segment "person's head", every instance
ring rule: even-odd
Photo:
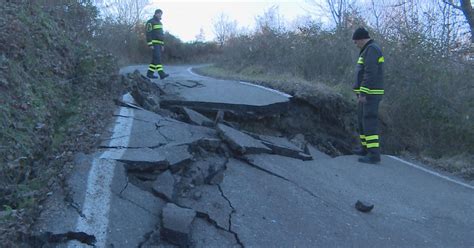
[[[161,19],[163,12],[161,9],[156,9],[154,13],[154,17],[158,19]]]
[[[352,39],[358,48],[362,48],[370,39],[369,33],[368,32],[365,28],[361,27],[360,27],[356,29],[353,34]]]

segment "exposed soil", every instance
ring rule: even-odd
[[[284,92],[294,96],[292,110],[278,119],[268,120],[267,125],[263,125],[259,122],[246,121],[241,124],[245,126],[252,126],[248,129],[258,128],[264,129],[270,126],[274,126],[273,130],[278,130],[291,138],[296,132],[303,134],[310,143],[317,145],[320,150],[332,155],[350,154],[350,147],[357,146],[356,117],[356,104],[352,102],[350,96],[338,94],[332,89],[321,83],[311,82],[283,75],[276,79],[272,76],[264,75],[250,75],[235,73],[217,66],[195,68],[196,73],[217,78],[248,81]],[[390,133],[391,129],[384,121],[388,114],[381,112],[381,144],[383,153],[399,155],[413,161],[426,164],[437,170],[444,171],[463,178],[469,181],[474,180],[474,156],[464,153],[453,156],[444,156],[437,154],[437,160],[431,155],[410,153],[404,147],[394,146],[396,138]],[[392,150],[386,150],[385,142],[390,142]]]
[[[312,144],[324,152],[332,156],[337,156],[347,154],[351,154],[352,145],[355,145],[356,130],[355,107],[346,99],[342,95],[338,94],[323,84],[311,84],[303,81],[291,84],[280,80],[270,81],[251,80],[245,78],[253,83],[281,91],[293,95],[288,112],[282,115],[259,119],[241,118],[237,116],[228,115],[231,121],[237,122],[243,129],[260,133],[267,133],[285,136],[291,139],[301,133],[304,137],[306,142]],[[211,73],[205,68],[201,67],[194,70],[200,74],[223,78],[240,80],[239,76],[222,76]]]

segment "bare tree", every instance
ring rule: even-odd
[[[196,42],[204,42],[205,40],[206,35],[205,34],[204,29],[201,27],[199,32],[195,37]]]
[[[337,27],[346,27],[346,15],[348,14],[355,3],[355,0],[326,0],[322,1],[318,0],[305,0],[309,5],[315,7],[317,11],[330,15],[329,18],[333,20]]]
[[[441,0],[445,3],[450,5],[456,9],[461,10],[463,13],[470,28],[471,38],[471,43],[474,43],[474,9],[471,0],[461,0],[455,2],[455,0]]]
[[[117,23],[127,25],[125,26],[134,27],[138,23],[145,19],[144,14],[144,8],[149,4],[149,0],[96,0],[95,4],[102,12],[105,18],[109,18],[115,20]]]
[[[375,26],[377,30],[380,30],[381,28],[381,20],[383,13],[383,11],[376,5],[375,0],[371,0],[370,5],[371,5],[372,15],[375,21]],[[382,2],[383,4],[383,0],[376,1],[378,2]]]
[[[222,46],[231,38],[235,36],[237,33],[237,21],[233,20],[230,20],[229,16],[223,13],[222,13],[217,17],[218,18],[213,20],[213,31],[215,35],[216,39],[217,42]]]
[[[268,9],[260,16],[256,16],[257,29],[262,32],[271,31],[269,30],[279,33],[283,32],[286,30],[284,18],[281,15],[278,6],[273,6]]]

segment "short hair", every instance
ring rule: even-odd
[[[163,13],[164,12],[160,9],[156,9],[154,13],[155,14],[159,13]]]

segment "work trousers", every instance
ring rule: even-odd
[[[153,45],[154,49],[152,51],[152,61],[149,66],[148,70],[148,74],[154,75],[154,72],[162,73],[163,69],[163,65],[161,63],[161,52],[162,46],[160,45]]]
[[[366,96],[367,102],[358,104],[358,126],[362,148],[365,148],[370,153],[374,155],[380,155],[380,146],[378,124],[378,112],[379,106],[381,99],[376,96]]]

